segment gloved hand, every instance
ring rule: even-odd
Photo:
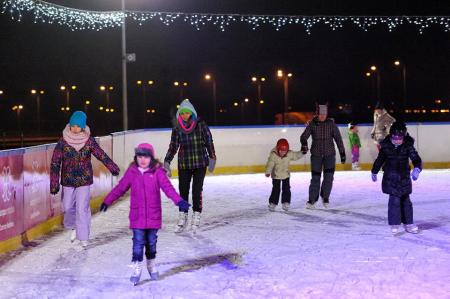
[[[416,167],[417,168],[414,168],[411,174],[411,178],[415,181],[417,180],[421,171],[420,169]]]
[[[371,138],[374,139],[375,139],[375,133],[371,133]]]
[[[308,150],[308,146],[306,145],[302,145],[301,148],[302,155],[303,153],[304,155],[307,154]]]
[[[50,188],[50,192],[52,195],[56,195],[59,191],[59,185],[56,187],[52,187]]]
[[[120,170],[118,167],[117,170],[114,170],[111,172],[113,176],[118,176],[120,174]]]
[[[208,170],[211,174],[214,171],[216,163],[216,159],[214,158],[209,158],[209,161]]]
[[[341,159],[341,164],[345,164],[346,160],[346,156],[345,153],[341,153],[340,155]]]
[[[266,173],[265,175],[266,177],[270,177],[272,175],[270,173]]]
[[[190,204],[186,201],[184,200],[180,200],[182,201],[178,202],[177,206],[179,207],[181,211],[186,212],[188,211],[190,206],[192,205]]]
[[[170,163],[166,161],[165,163],[164,161],[164,168],[166,171],[168,177],[171,177],[172,175],[170,165]]]
[[[371,173],[371,178],[373,182],[376,182],[377,180],[377,174],[373,173]]]
[[[106,211],[108,207],[108,205],[107,205],[103,202],[100,207],[100,210],[98,211],[105,212],[106,212]]]

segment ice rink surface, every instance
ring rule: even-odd
[[[148,273],[144,270],[141,283],[134,287],[129,281],[131,254],[131,232],[128,227],[129,200],[125,199],[103,213],[93,216],[91,243],[84,251],[78,243],[69,243],[69,232],[59,232],[36,242],[30,247],[0,257],[0,298],[274,298],[450,298],[450,170],[425,170],[413,185],[414,217],[422,232],[417,235],[403,233],[392,237],[387,221],[387,195],[381,193],[381,173],[377,183],[372,183],[369,172],[336,172],[329,209],[323,209],[319,202],[316,210],[305,210],[310,173],[293,173],[291,177],[292,203],[290,212],[283,212],[279,204],[276,212],[269,212],[267,206],[272,181],[261,174],[222,176],[208,176],[205,180],[202,226],[196,235],[188,232],[178,235],[173,233],[178,211],[171,201],[163,196],[163,229],[159,231],[157,262],[159,266],[160,281],[150,281]]]

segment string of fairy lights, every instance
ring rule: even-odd
[[[111,28],[120,27],[125,20],[134,22],[140,25],[150,21],[158,21],[165,25],[169,26],[178,21],[183,21],[198,30],[209,25],[214,26],[224,31],[231,26],[239,23],[249,25],[254,31],[263,26],[270,26],[278,30],[291,25],[302,25],[307,33],[311,34],[313,27],[320,25],[326,25],[332,30],[338,30],[346,24],[352,24],[363,31],[367,31],[376,26],[383,25],[390,32],[403,25],[410,25],[416,27],[419,33],[423,34],[429,27],[435,26],[439,27],[445,32],[450,32],[450,16],[311,16],[289,15],[259,15],[196,13],[173,12],[123,11],[94,11],[71,8],[40,0],[0,0],[1,4],[0,8],[2,13],[8,14],[15,20],[20,21],[24,14],[33,14],[35,23],[57,24],[75,30],[100,30]]]

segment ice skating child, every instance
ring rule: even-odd
[[[288,211],[290,206],[291,199],[290,182],[290,176],[289,167],[290,161],[299,160],[303,155],[301,151],[295,152],[289,149],[289,142],[285,139],[278,139],[276,146],[270,153],[266,167],[265,173],[266,177],[272,176],[272,191],[269,200],[269,204],[268,206],[269,210],[273,212],[278,204],[280,195],[280,185],[282,190],[281,201],[283,210]]]
[[[348,126],[349,130],[348,134],[349,138],[350,147],[352,155],[352,170],[360,170],[359,159],[360,153],[359,153],[361,146],[360,139],[358,133],[358,127],[356,123],[355,122],[351,122]]]
[[[158,273],[155,262],[157,238],[157,232],[161,227],[162,221],[161,198],[160,189],[183,211],[187,211],[190,205],[180,197],[180,196],[175,190],[167,176],[166,172],[159,161],[155,159],[155,154],[152,145],[145,143],[141,143],[135,150],[134,162],[132,162],[123,177],[105,198],[101,206],[100,210],[106,212],[107,208],[115,201],[122,196],[131,188],[129,220],[130,218],[130,228],[133,232],[133,241],[132,254],[133,272],[129,280],[135,285],[139,282],[141,274],[144,251],[144,247],[146,248],[147,268],[152,279],[158,279]]]
[[[207,167],[209,172],[213,172],[216,161],[216,157],[212,135],[206,123],[198,117],[196,110],[189,100],[184,100],[181,104],[176,114],[175,123],[172,132],[170,144],[164,161],[164,165],[170,177],[171,171],[169,165],[178,151],[178,162],[179,192],[184,199],[188,200],[191,183],[192,180],[192,199],[193,207],[192,228],[194,232],[200,225],[201,214],[203,209],[202,200],[202,193],[204,180]],[[188,220],[188,212],[180,210],[178,224],[174,232],[179,233],[186,229]]]
[[[412,186],[411,179],[417,180],[422,169],[422,162],[420,157],[414,147],[414,139],[407,134],[407,129],[405,124],[397,121],[391,126],[389,135],[380,143],[381,147],[378,156],[373,165],[371,172],[373,182],[377,181],[377,174],[382,166],[384,171],[382,182],[382,189],[383,193],[389,194],[388,215],[388,220],[392,233],[395,234],[399,232],[399,227],[402,222],[405,226],[405,231],[412,233],[418,233],[420,229],[413,223],[413,207],[409,196],[412,192]],[[409,159],[411,159],[414,169],[410,175]]]
[[[93,137],[90,134],[90,130],[86,123],[87,118],[85,113],[81,111],[76,111],[70,118],[69,124],[67,124],[63,131],[63,135],[58,142],[53,152],[50,169],[50,192],[54,195],[58,193],[60,188],[60,182],[62,186],[62,196],[64,215],[64,228],[72,230],[71,237],[71,241],[80,240],[83,247],[87,247],[90,233],[91,214],[90,205],[90,185],[93,184],[93,170],[91,162],[91,153],[103,163],[114,176],[119,175],[119,168],[100,147]]]

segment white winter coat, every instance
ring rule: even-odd
[[[271,175],[273,179],[278,179],[282,180],[290,177],[290,173],[289,168],[290,161],[298,160],[304,156],[300,151],[295,151],[289,150],[285,157],[280,157],[277,152],[275,147],[270,153],[266,166],[266,169],[265,173]]]

